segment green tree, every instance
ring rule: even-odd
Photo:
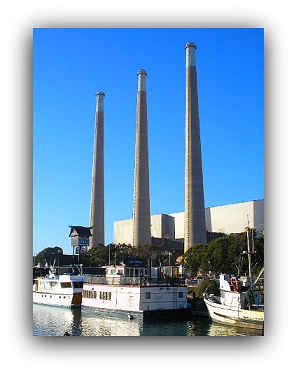
[[[183,262],[185,270],[189,271],[192,276],[196,276],[197,275],[202,263],[203,249],[203,245],[201,244],[195,244],[195,245],[188,249],[183,255]]]
[[[49,265],[53,265],[55,259],[57,264],[58,257],[59,255],[63,255],[63,249],[57,246],[54,247],[48,247],[39,252],[35,257],[35,265],[37,265],[39,263],[43,266],[47,264]]]
[[[89,259],[89,265],[92,266],[101,266],[106,265],[108,264],[109,254],[109,247],[107,246],[100,246],[96,247],[93,247],[90,249],[88,251],[85,255],[86,255],[85,258]]]
[[[177,252],[165,249],[165,246],[158,246],[146,244],[138,247],[134,247],[130,245],[120,244],[117,245],[111,244],[107,246],[92,247],[86,254],[81,256],[84,260],[88,259],[90,265],[97,266],[108,265],[109,261],[111,265],[120,264],[124,258],[129,257],[146,258],[151,260],[153,266],[166,265],[174,265],[176,260],[179,257]]]
[[[186,271],[190,271],[192,275],[196,275],[200,272],[208,273],[210,271],[215,274],[225,273],[229,274],[233,274],[238,276],[242,274],[248,274],[248,256],[247,233],[239,233],[239,234],[221,237],[212,241],[206,245],[201,245],[197,244],[184,253],[183,260]],[[251,230],[250,238],[249,242],[251,247],[253,237],[255,252],[252,256],[252,271],[253,275],[257,275],[260,270],[264,265],[264,238],[262,234],[256,238],[253,230]]]
[[[255,252],[253,256],[252,267],[252,271],[253,275],[257,275],[264,266],[264,235],[260,235],[255,239],[254,244]]]

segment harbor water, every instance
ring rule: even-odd
[[[211,323],[210,319],[205,317],[196,317],[183,320],[158,320],[160,319],[146,321],[139,318],[129,319],[127,314],[120,313],[114,314],[105,312],[99,314],[95,309],[89,308],[74,309],[49,306],[37,304],[33,304],[33,336],[62,336],[67,332],[72,336],[262,336],[260,331],[251,330]]]

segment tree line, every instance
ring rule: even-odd
[[[125,244],[101,246],[91,248],[85,254],[81,254],[75,258],[81,264],[88,266],[119,265],[127,257],[147,258],[151,259],[152,266],[166,266],[170,265],[183,264],[185,271],[190,273],[192,277],[202,273],[218,274],[223,273],[239,275],[248,273],[248,262],[247,254],[248,242],[246,232],[218,238],[205,245],[200,244],[196,244],[181,255],[177,252],[166,248],[164,244],[158,246],[152,245],[146,245],[135,247]],[[264,235],[255,236],[255,231],[251,229],[250,244],[254,243],[254,253],[252,256],[252,272],[257,274],[264,265]],[[34,265],[39,263],[44,266],[46,261],[48,265],[53,264],[54,260],[56,265],[61,264],[64,260],[64,256],[62,248],[56,246],[46,248],[37,254],[34,258]]]
[[[248,274],[248,242],[246,233],[240,233],[236,235],[221,237],[212,241],[206,245],[197,244],[186,251],[183,255],[183,262],[185,269],[189,270],[191,274],[196,276],[199,272],[217,274],[223,273],[232,274],[239,276],[243,274]],[[252,230],[250,231],[254,234],[250,236],[250,248],[252,248],[252,242],[254,247],[254,252],[251,256],[252,262],[252,274],[256,276],[264,265],[264,235],[254,236],[255,232]]]

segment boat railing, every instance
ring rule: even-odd
[[[85,275],[84,278],[84,282],[86,283],[95,284],[116,285],[140,285],[144,284],[142,278],[140,277],[136,277],[118,276],[114,277],[100,276],[91,276]]]
[[[123,276],[122,275],[112,276],[111,275],[107,276],[102,276],[84,275],[84,283],[97,284],[114,285],[118,285],[141,286],[156,286],[160,285],[164,286],[169,285],[185,286],[185,284],[178,280],[167,280],[149,279],[146,277]]]
[[[97,276],[85,275],[84,278],[84,283],[97,284],[107,284],[106,277],[104,276]]]

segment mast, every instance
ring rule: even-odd
[[[249,234],[250,230],[249,226],[245,228],[246,233],[247,237],[247,247],[248,263],[248,273],[250,281],[251,283],[252,279],[252,275],[251,268],[252,270],[251,263],[251,257],[250,242],[250,238]]]

